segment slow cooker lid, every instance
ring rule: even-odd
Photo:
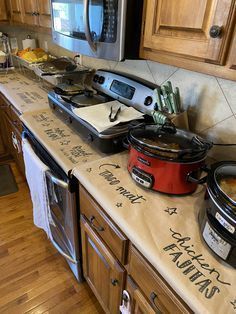
[[[207,142],[203,139],[195,134],[191,132],[176,128],[172,126],[161,127],[154,124],[147,124],[140,128],[131,129],[129,133],[129,139],[137,145],[140,145],[143,149],[150,150],[150,149],[158,154],[162,153],[168,153],[167,157],[182,159],[188,159],[200,154],[201,156],[206,154],[207,151],[211,148],[211,144]]]
[[[226,198],[228,200],[234,205],[236,206],[236,162],[229,162],[226,164],[222,164],[214,170],[214,177],[217,187]]]

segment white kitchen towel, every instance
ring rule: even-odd
[[[51,239],[51,234],[49,226],[49,214],[50,214],[48,197],[46,185],[46,172],[48,168],[38,157],[35,153],[27,139],[23,139],[22,143],[25,168],[26,177],[29,187],[32,201],[33,205],[33,216],[34,224],[38,227],[44,230],[49,238]]]
[[[129,107],[115,100],[116,101],[112,101],[92,106],[85,107],[81,108],[77,108],[73,109],[73,112],[82,119],[91,124],[99,133],[105,130],[122,122],[127,122],[132,120],[144,118],[143,117],[144,114],[137,110],[132,107]],[[112,106],[112,118],[120,107],[120,111],[115,122],[110,122],[109,115],[111,111]]]

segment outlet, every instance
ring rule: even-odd
[[[82,65],[82,61],[83,63],[82,59],[82,55],[77,54],[74,58],[75,63],[78,65]]]

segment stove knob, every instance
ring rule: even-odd
[[[105,77],[101,76],[100,75],[98,82],[98,83],[102,85],[105,81]]]
[[[150,106],[152,104],[153,100],[151,96],[147,96],[145,99],[144,104],[146,106]]]
[[[96,84],[98,81],[99,77],[96,73],[96,76],[95,74],[93,80]]]

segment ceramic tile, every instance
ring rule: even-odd
[[[232,116],[232,112],[221,90],[215,77],[194,72],[182,69],[179,69],[168,79],[172,82],[173,86],[178,86],[180,90],[183,108],[188,109],[189,111],[190,128],[195,131],[199,132],[204,130],[231,116]]]
[[[236,81],[233,81],[220,78],[217,78],[218,82],[220,85],[229,104],[234,113],[236,114]]]
[[[147,63],[152,74],[154,78],[156,84],[160,85],[170,77],[178,68],[173,66],[162,64],[155,62],[151,61],[147,61]]]
[[[141,78],[148,81],[155,83],[154,80],[154,79],[147,64],[147,61],[139,60],[126,60],[123,62],[118,62],[115,68],[115,70],[131,74]]]
[[[203,136],[216,143],[223,143],[225,144],[236,143],[236,118],[233,116],[219,123],[213,127],[204,131],[202,134]],[[236,145],[235,147],[231,146],[227,147],[221,146],[214,146],[212,150],[209,152],[209,156],[210,156],[218,160],[236,160]]]
[[[99,68],[106,69],[110,69],[110,65],[108,61],[103,59],[98,59],[85,56],[83,56],[83,65],[86,66],[87,66],[94,69],[101,69]]]

